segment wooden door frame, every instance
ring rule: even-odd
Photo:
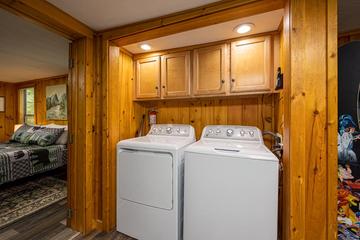
[[[94,54],[93,56],[94,31],[76,19],[47,2],[40,0],[20,0],[14,1],[0,0],[0,7],[16,15],[41,26],[68,39],[74,43],[69,54],[69,58],[73,57],[74,51],[78,52],[77,58],[72,69],[69,73],[68,84],[69,106],[76,107],[78,112],[71,112],[68,123],[69,127],[69,137],[68,182],[68,206],[71,211],[71,217],[68,226],[84,234],[91,232],[96,227],[93,218],[93,196],[92,192],[93,164],[93,147],[94,133],[93,129],[94,121],[93,109],[94,103],[93,84],[94,80],[93,71]]]
[[[288,0],[285,7],[283,44],[284,84],[284,171],[283,186],[284,192],[283,225],[283,239],[329,239],[333,240],[337,239],[337,174],[338,169],[337,150],[338,116],[337,109],[338,84],[337,73],[337,0]]]

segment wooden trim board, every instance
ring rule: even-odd
[[[235,0],[230,4],[226,1],[221,1],[215,5],[207,8],[206,6],[185,12],[169,16],[162,17],[121,27],[100,33],[107,40],[114,40],[118,46],[124,46],[129,44],[156,38],[180,32],[224,22],[249,16],[283,8],[284,4],[284,0],[263,0],[253,1]]]
[[[86,36],[84,37],[92,38],[94,34],[94,31],[84,24],[68,14],[46,1],[40,0],[18,0],[14,1],[10,0],[0,0],[0,7],[1,7],[21,17],[23,17],[29,20],[61,35],[71,40],[74,40]]]

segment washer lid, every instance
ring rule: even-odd
[[[231,157],[252,159],[255,160],[264,160],[278,162],[277,158],[264,144],[260,143],[252,143],[235,141],[217,140],[209,140],[203,139],[186,148],[184,152],[198,153],[210,155],[219,155]]]

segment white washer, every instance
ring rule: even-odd
[[[183,194],[183,174],[184,148],[195,141],[195,135],[193,127],[189,125],[176,125],[158,124],[152,126],[147,136],[120,141],[117,145],[117,231],[121,232],[125,234],[140,240],[178,240],[182,239]]]
[[[261,131],[257,127],[234,126],[207,126],[203,131],[201,140],[189,146],[185,152],[185,176],[184,209],[184,240],[198,240],[202,239],[211,240],[227,239],[232,240],[277,240],[278,188],[278,171],[279,165],[278,160],[272,152],[266,148],[263,142]]]

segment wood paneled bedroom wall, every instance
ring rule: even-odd
[[[0,82],[0,96],[4,96],[5,98],[5,112],[0,112],[0,142],[2,142],[8,140],[13,133],[14,125],[16,121],[16,108],[15,104],[17,96],[17,93],[15,85],[10,83]]]
[[[66,125],[68,121],[66,120],[46,120],[46,86],[62,84],[67,84],[68,79],[66,75],[61,75],[48,78],[32,80],[18,83],[14,83],[0,82],[0,96],[5,96],[5,112],[0,112],[0,142],[6,141],[10,138],[14,131],[15,124],[23,122],[22,121],[19,116],[19,97],[18,90],[22,88],[30,87],[34,87],[35,91],[35,120],[36,124],[45,124],[54,123],[64,125]]]
[[[46,120],[46,88],[47,86],[63,84],[67,84],[68,80],[68,75],[61,75],[47,78],[38,79],[22,82],[16,84],[16,91],[22,88],[30,87],[34,87],[35,91],[35,120],[36,124],[45,124],[54,123],[64,125],[66,125],[68,121],[66,120]],[[18,97],[16,97],[16,124],[23,121],[19,119],[18,106]]]

